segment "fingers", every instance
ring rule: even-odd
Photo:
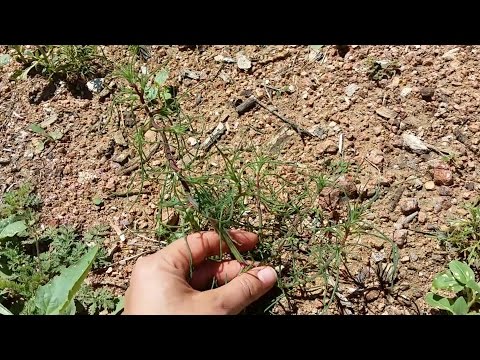
[[[181,239],[177,240],[160,251],[153,255],[169,263],[176,270],[186,275],[189,272],[191,261],[194,266],[198,265],[208,257],[216,255],[220,255],[220,242],[221,244],[222,253],[230,252],[226,242],[221,242],[218,234],[213,231],[195,233],[190,235],[185,239]],[[258,237],[256,234],[240,230],[230,230],[229,233],[232,238],[241,245],[236,245],[239,251],[247,251],[253,249],[258,241]]]
[[[203,290],[210,288],[212,284],[212,280],[215,279],[218,285],[222,285],[229,282],[238,275],[245,266],[234,260],[229,261],[218,262],[214,261],[207,261],[199,266],[194,272],[190,284],[194,289]],[[257,264],[253,263],[251,264],[255,266]]]
[[[270,290],[275,284],[277,280],[277,275],[274,269],[270,267],[259,267],[251,270],[236,277],[224,286],[202,293],[202,296],[209,298],[209,300],[217,309],[220,313],[231,314],[238,314],[246,307],[258,299]]]

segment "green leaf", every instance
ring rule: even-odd
[[[76,311],[76,309],[75,300],[72,300],[65,309],[65,310],[60,313],[62,315],[75,315]]]
[[[93,247],[75,264],[62,270],[60,274],[55,277],[48,283],[40,287],[37,292],[35,300],[36,307],[43,313],[49,315],[56,315],[66,312],[79,289],[83,281],[86,277],[92,265],[99,248],[98,245]]]
[[[468,306],[466,301],[463,297],[459,297],[454,303],[452,307],[453,313],[456,315],[466,315],[468,312]]]
[[[436,290],[439,289],[443,289],[453,291],[456,293],[462,290],[463,286],[458,283],[449,270],[447,270],[436,275],[432,283],[432,289]]]
[[[149,102],[157,98],[158,92],[157,88],[153,87],[146,87],[145,92],[145,99]]]
[[[11,56],[7,54],[4,54],[0,55],[0,67],[1,67],[8,64],[11,60]]]
[[[452,307],[448,299],[441,296],[430,292],[425,296],[425,300],[427,304],[434,308],[448,311],[451,313],[453,313]]]
[[[53,131],[48,134],[53,140],[59,140],[63,137],[63,133],[59,131]]]
[[[28,228],[23,220],[21,220],[12,223],[6,226],[0,233],[0,240],[13,237],[26,230]]]
[[[467,287],[471,289],[479,294],[480,294],[480,287],[478,283],[473,280],[469,280],[468,282],[467,280],[466,287]]]
[[[16,79],[25,80],[27,79],[28,74],[32,68],[34,68],[37,64],[36,60],[35,62],[31,63],[33,64],[31,65],[16,76],[15,77]]]
[[[169,71],[167,69],[163,69],[159,71],[155,77],[155,83],[159,86],[163,86],[166,81],[167,80],[169,75]]]
[[[12,313],[6,308],[1,304],[0,305],[0,315],[13,315],[13,313]]]
[[[112,315],[116,315],[123,311],[124,307],[125,298],[123,296],[121,297],[120,297],[115,309],[111,314]]]
[[[29,129],[34,132],[39,134],[46,135],[46,131],[41,127],[37,124],[34,123],[30,125]]]
[[[462,284],[466,284],[469,280],[474,280],[474,274],[471,268],[465,263],[461,262],[457,260],[454,260],[449,263],[449,268],[456,280]]]
[[[103,205],[104,202],[102,198],[96,197],[95,196],[92,200],[93,204],[97,206],[99,206]]]

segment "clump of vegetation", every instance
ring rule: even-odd
[[[113,309],[119,300],[106,290],[97,291],[82,283],[90,268],[103,268],[109,264],[106,251],[101,245],[108,229],[102,225],[86,231],[81,238],[78,231],[71,227],[48,228],[42,231],[37,224],[37,210],[41,203],[39,197],[34,194],[34,188],[29,184],[25,184],[4,194],[0,208],[0,302],[4,312],[8,311],[15,314],[74,313],[77,307],[88,313],[97,313],[101,311]],[[51,303],[63,297],[68,300],[68,308],[52,309]],[[79,298],[75,303],[73,296],[81,289]]]
[[[12,47],[16,54],[15,59],[22,64],[24,68],[14,73],[13,78],[26,79],[28,75],[34,72],[50,79],[58,79],[70,81],[87,80],[96,77],[105,72],[108,65],[107,59],[103,53],[101,47],[92,45],[86,46],[69,45],[55,46],[53,45],[25,46],[16,45]]]
[[[458,219],[451,221],[446,231],[440,231],[438,234],[438,238],[442,244],[460,255],[461,259],[465,259],[467,263],[477,269],[480,269],[480,204],[472,204],[467,206],[469,213],[467,217],[463,219]]]
[[[147,179],[162,185],[158,199],[157,226],[157,238],[170,242],[198,230],[216,230],[229,247],[234,258],[241,262],[253,259],[279,268],[279,287],[282,293],[266,307],[265,312],[282,299],[300,294],[305,297],[312,289],[322,288],[324,311],[333,303],[341,274],[340,269],[347,266],[352,248],[358,246],[359,237],[368,234],[379,237],[392,245],[392,254],[395,254],[395,246],[387,237],[373,229],[364,219],[364,214],[374,200],[365,201],[354,191],[348,191],[336,181],[351,170],[345,161],[336,162],[326,161],[317,168],[305,168],[302,164],[281,160],[267,149],[243,144],[223,149],[214,141],[210,141],[211,132],[207,132],[182,111],[179,105],[179,96],[168,84],[168,71],[162,68],[151,72],[132,60],[115,71],[120,84],[115,103],[124,105],[139,120],[134,138],[138,155],[136,162],[142,182]],[[260,242],[256,249],[241,256],[227,232],[229,228],[242,228],[259,234]],[[162,151],[166,160],[163,164],[152,166],[150,160],[156,151]],[[193,135],[207,139],[198,146],[187,146],[187,138]],[[147,144],[144,135],[148,130],[158,133],[158,142]]]
[[[366,60],[367,66],[367,72],[369,80],[379,81],[383,79],[388,79],[392,77],[399,72],[400,68],[397,61],[380,60],[370,57]]]
[[[436,275],[432,283],[432,291],[426,295],[425,300],[431,307],[441,310],[449,314],[457,315],[478,314],[480,302],[480,284],[476,282],[473,270],[465,263],[454,260],[449,263],[449,269],[442,272]]]

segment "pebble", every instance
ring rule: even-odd
[[[191,146],[193,146],[197,145],[198,141],[194,137],[190,137],[187,139],[187,143]]]
[[[457,47],[458,48],[454,48],[448,51],[442,55],[442,58],[446,60],[454,60],[456,53],[461,49]]]
[[[8,165],[10,163],[10,159],[5,157],[0,157],[0,165]]]
[[[251,62],[249,58],[243,54],[238,54],[237,57],[237,67],[243,70],[247,70],[251,68]]]
[[[381,107],[376,110],[376,113],[382,117],[387,119],[391,119],[395,118],[398,114],[398,113],[392,110],[388,109],[384,107]]]
[[[123,152],[112,158],[112,161],[118,163],[122,165],[126,163],[129,157],[129,153],[126,151]]]
[[[437,185],[444,185],[449,186],[453,184],[453,174],[448,165],[444,164],[439,164],[434,169],[433,173],[434,183]]]
[[[125,147],[128,145],[125,139],[121,130],[117,130],[113,135],[113,138],[116,144],[121,146]]]
[[[393,237],[394,242],[400,247],[398,248],[402,248],[405,246],[407,239],[408,231],[404,229],[400,229],[395,231]]]
[[[401,211],[404,215],[408,215],[419,210],[418,202],[416,198],[403,198],[399,203],[399,204]]]
[[[380,295],[380,291],[378,290],[370,290],[365,296],[365,298],[367,302],[371,302],[377,299]]]
[[[89,91],[90,91],[93,93],[97,93],[101,92],[104,86],[104,79],[102,78],[96,78],[92,80],[87,82],[86,85]]]
[[[412,91],[412,88],[410,87],[405,87],[401,90],[400,95],[401,97],[405,97],[409,95]]]
[[[410,257],[407,255],[403,257],[399,260],[403,263],[405,263],[410,261]]]
[[[426,190],[430,191],[435,189],[435,185],[434,181],[429,181],[425,183],[424,186]]]
[[[144,137],[145,141],[151,143],[156,142],[157,136],[157,132],[152,130],[149,130],[145,132]]]
[[[358,195],[358,193],[356,185],[354,179],[351,175],[343,175],[337,179],[337,184],[340,190],[347,196],[352,199],[356,198]]]
[[[378,165],[382,164],[384,160],[383,154],[380,150],[376,150],[376,148],[374,151],[373,149],[368,157],[369,161],[376,165]]]
[[[106,270],[106,274],[109,274],[113,272],[113,268],[111,267],[110,267]]]
[[[424,224],[426,221],[426,213],[422,211],[419,211],[418,216],[418,222],[422,224]]]
[[[406,132],[402,134],[403,144],[406,148],[410,149],[412,152],[420,154],[429,152],[429,148],[425,145],[425,143],[412,133],[406,133]]]
[[[330,140],[326,140],[322,145],[321,150],[322,153],[332,154],[336,154],[338,152],[338,148],[337,144]]]
[[[444,186],[440,186],[438,189],[438,193],[442,196],[451,196],[452,194],[452,189],[448,187]]]
[[[353,83],[353,84],[348,85],[345,90],[346,95],[349,97],[350,97],[358,90],[359,86],[357,84]]]
[[[432,98],[434,94],[434,89],[429,87],[422,87],[419,91],[419,92],[422,97],[423,98],[427,100]]]

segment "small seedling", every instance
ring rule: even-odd
[[[480,302],[480,284],[476,282],[473,270],[465,263],[454,260],[449,263],[449,269],[442,272],[436,275],[432,283],[432,291],[426,295],[425,300],[431,307],[445,311],[450,314],[457,315],[478,314],[478,306]],[[447,297],[442,295],[443,292],[448,292],[454,295]]]
[[[462,258],[466,259],[469,266],[480,267],[480,204],[471,204],[467,206],[470,215],[463,219],[458,219],[451,221],[447,231],[437,233],[437,237],[441,242],[459,253]]]

